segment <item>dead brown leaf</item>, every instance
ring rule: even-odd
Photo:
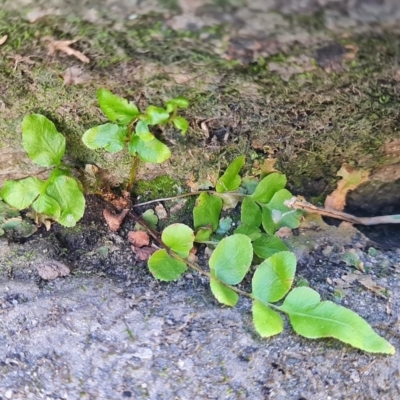
[[[109,211],[106,209],[103,210],[103,215],[111,231],[113,232],[117,231],[120,227],[124,219],[128,213],[130,209],[125,209],[119,214],[114,214]]]
[[[89,63],[90,59],[81,52],[70,47],[73,44],[80,40],[79,38],[72,40],[55,40],[52,38],[47,36],[42,38],[42,41],[46,42],[47,50],[48,48],[48,54],[51,55],[58,51],[64,52],[65,54],[73,56],[77,58],[84,63]]]
[[[338,282],[338,279],[337,282],[345,288],[349,288],[355,282],[357,282],[365,288],[376,294],[378,296],[387,299],[387,293],[388,295],[387,289],[379,285],[374,281],[370,275],[362,274],[357,271],[355,273],[351,273],[343,276],[341,278],[342,283]]]
[[[148,234],[144,231],[130,231],[128,234],[128,239],[130,243],[136,247],[140,248],[144,246],[148,246],[150,242],[150,239]]]
[[[27,56],[25,57],[17,54],[15,55],[7,57],[14,60],[14,70],[15,72],[19,64],[23,64],[24,63],[29,65],[33,65],[36,63],[29,57],[31,56]]]
[[[165,208],[162,204],[158,204],[155,208],[155,212],[159,219],[160,220],[166,219],[168,217],[167,212]]]
[[[268,175],[273,172],[278,172],[280,171],[275,168],[275,165],[277,161],[277,159],[273,158],[266,158],[263,163],[257,167],[260,169],[260,173],[261,177],[264,177]]]
[[[156,250],[157,249],[149,246],[145,246],[140,248],[136,248],[135,246],[131,246],[132,250],[136,255],[137,259],[141,261],[147,261],[150,257]]]
[[[4,35],[4,36],[0,38],[0,46],[4,44],[7,40],[8,39],[8,35]]]
[[[197,254],[197,248],[194,247],[190,250],[189,255],[187,258],[188,261],[192,263],[196,263],[198,262],[198,258],[196,254]]]
[[[180,199],[170,208],[170,212],[172,215],[175,214],[183,208],[187,202],[187,199]]]
[[[91,76],[80,67],[78,66],[73,66],[66,69],[64,75],[63,74],[64,85],[77,85],[89,82],[91,80]]]
[[[337,187],[325,200],[325,208],[341,211],[343,210],[346,204],[346,196],[349,190],[353,190],[359,186],[359,185],[368,180],[369,175],[369,171],[363,170],[357,170],[350,166],[345,164],[343,164],[339,171],[338,170],[337,175],[343,178],[338,182]]]

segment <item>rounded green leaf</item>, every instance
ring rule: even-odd
[[[241,208],[241,220],[243,224],[258,227],[261,225],[262,218],[261,214],[261,210],[259,206],[255,203],[255,201],[248,197],[245,197],[242,203]]]
[[[216,191],[220,193],[228,192],[235,190],[240,186],[241,182],[241,178],[238,174],[244,165],[245,161],[245,156],[241,155],[233,160],[229,165],[226,170],[224,174],[219,178],[216,184]]]
[[[218,227],[220,214],[222,209],[222,199],[217,196],[204,192],[199,195],[196,201],[195,207],[193,209],[194,228],[197,229],[206,226],[211,225],[214,232]]]
[[[274,235],[277,229],[277,226],[274,221],[272,215],[272,211],[266,206],[262,206],[262,225],[265,231],[270,235]]]
[[[282,318],[278,313],[257,300],[254,300],[252,308],[253,322],[256,330],[258,334],[262,337],[270,337],[277,334],[281,333],[283,330],[283,322]]]
[[[320,302],[320,297],[318,293],[311,289],[306,287],[298,287],[291,291],[280,308],[283,312],[287,313],[294,330],[299,334],[310,339],[318,338],[333,337],[356,348],[369,352],[375,353],[394,354],[396,350],[391,344],[374,332],[369,324],[362,318],[352,311],[346,308],[329,301]]]
[[[211,226],[207,227],[202,227],[195,231],[195,237],[194,241],[197,242],[201,242],[208,241],[213,231],[212,227]]]
[[[189,125],[188,121],[184,118],[180,116],[177,116],[173,118],[172,122],[177,129],[180,130],[182,135],[185,135],[188,129]]]
[[[139,136],[141,140],[146,141],[152,140],[156,137],[149,131],[148,124],[144,121],[138,121],[135,128],[135,134]]]
[[[235,229],[234,233],[239,233],[244,234],[250,238],[253,243],[254,243],[254,241],[260,237],[261,237],[261,232],[260,228],[254,226],[242,224]]]
[[[6,181],[1,190],[0,195],[7,204],[20,210],[29,207],[32,203],[38,196],[43,188],[44,182],[37,178],[29,177],[24,179],[18,180],[10,180]]]
[[[290,199],[294,196],[286,189],[282,189],[275,193],[270,201],[267,206],[271,211],[272,219],[278,230],[281,227],[288,227],[292,229],[297,228],[300,224],[300,219],[302,215],[302,212],[298,210],[294,210],[288,207],[284,203],[285,201]]]
[[[288,251],[283,251],[274,254],[258,266],[253,276],[252,283],[253,297],[265,303],[280,301],[290,289],[292,285],[296,269],[296,258],[294,254]]]
[[[155,138],[152,140],[145,141],[141,139],[138,135],[132,135],[131,140],[128,147],[130,152],[133,156],[136,152],[140,159],[145,162],[154,163],[161,163],[167,160],[171,155],[170,149],[164,144],[162,142]]]
[[[255,201],[262,203],[268,203],[276,192],[284,188],[286,184],[287,180],[285,175],[278,173],[271,173],[271,174],[262,179],[257,186],[254,192],[251,196]]]
[[[165,122],[169,119],[169,114],[165,109],[151,105],[147,107],[146,112],[146,122],[151,125],[156,125],[161,124]]]
[[[232,307],[233,307],[238,303],[239,297],[237,293],[231,289],[227,287],[214,278],[212,277],[211,276],[210,283],[210,287],[211,291],[219,303]]]
[[[111,153],[115,153],[122,150],[124,148],[127,135],[127,128],[114,124],[108,123],[102,125],[96,126],[90,129],[85,132],[82,138],[83,143],[90,149],[104,148]]]
[[[173,111],[179,108],[184,109],[186,109],[189,105],[189,101],[187,98],[180,96],[175,98],[174,98],[167,101],[166,104],[166,108],[167,112],[171,113]]]
[[[134,104],[129,102],[125,99],[115,95],[107,89],[102,88],[98,90],[97,95],[100,107],[105,115],[107,116],[110,121],[117,123],[121,125],[126,125],[134,119],[138,117],[139,113],[138,108]]]
[[[266,234],[261,234],[260,237],[253,241],[253,248],[254,252],[258,257],[266,259],[270,257],[274,254],[278,252],[284,251],[288,251],[289,249],[281,239],[276,236],[270,236]]]
[[[64,154],[66,144],[64,136],[58,132],[54,124],[44,116],[39,114],[34,114],[25,117],[22,122],[22,144],[29,157],[38,165],[46,167],[59,165]]]
[[[32,205],[32,207],[36,212],[40,214],[44,214],[50,217],[55,220],[58,220],[59,217],[61,212],[60,206],[56,200],[44,193],[40,195]]]
[[[56,200],[60,207],[61,213],[57,221],[62,225],[69,227],[75,226],[77,221],[83,217],[85,206],[85,199],[77,182],[74,178],[64,175],[60,175],[54,179],[54,181],[49,184],[46,190],[46,194]]]
[[[193,246],[194,238],[194,233],[192,229],[186,225],[179,223],[175,223],[165,228],[162,233],[162,239],[163,243],[169,247],[170,249],[184,258],[188,257],[189,253]]]
[[[175,259],[169,255],[165,249],[161,249],[152,254],[148,261],[148,266],[150,271],[155,278],[164,281],[171,281],[176,280],[185,272],[187,268],[185,263],[181,261]]]
[[[235,234],[221,240],[214,251],[209,261],[209,264],[212,271],[218,279],[228,284],[234,285],[240,283],[250,268],[253,256],[253,250],[250,238],[242,234]]]

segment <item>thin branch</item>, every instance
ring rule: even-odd
[[[187,197],[199,195],[203,193],[207,193],[216,195],[222,197],[227,194],[239,196],[241,197],[245,197],[246,195],[241,193],[235,192],[230,192],[220,193],[213,190],[204,190],[200,191],[197,191],[169,197],[152,200],[140,203],[134,204],[133,207],[135,208],[155,203],[160,202],[166,201],[170,201]]]

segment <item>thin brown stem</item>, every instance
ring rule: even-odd
[[[134,184],[136,179],[136,175],[140,159],[139,158],[137,154],[135,154],[135,155],[133,158],[132,167],[130,173],[130,177],[129,182],[127,186],[127,190],[130,192]]]
[[[236,192],[229,192],[221,193],[211,190],[203,190],[201,191],[197,191],[169,197],[152,200],[140,203],[138,203],[132,206],[135,208],[155,203],[165,201],[170,201],[182,198],[199,195],[205,192],[211,194],[217,195],[218,196],[222,196],[226,194],[235,195],[242,197],[247,196],[243,194]]]

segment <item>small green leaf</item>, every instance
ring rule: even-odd
[[[209,226],[202,227],[198,229],[195,233],[195,237],[194,241],[197,242],[201,242],[208,241],[213,231],[213,230],[210,224]]]
[[[245,161],[245,156],[241,155],[233,160],[229,165],[226,170],[224,174],[219,178],[216,184],[216,191],[220,193],[236,190],[240,186],[241,182],[241,178],[238,174],[244,165]]]
[[[100,107],[105,115],[107,116],[110,121],[117,123],[121,125],[126,125],[134,119],[138,117],[139,111],[137,107],[133,103],[129,102],[125,99],[115,95],[108,90],[103,88],[98,90],[97,95]]]
[[[169,119],[169,114],[165,109],[151,105],[147,107],[146,112],[146,122],[150,125],[156,125],[161,124],[165,122]]]
[[[152,140],[145,141],[141,139],[138,135],[132,135],[131,140],[128,147],[130,152],[133,156],[136,152],[140,159],[145,162],[154,163],[161,163],[167,160],[171,155],[170,149],[164,144],[162,142],[155,138]]]
[[[243,224],[258,227],[261,225],[262,216],[261,215],[261,210],[259,206],[255,203],[255,201],[248,197],[245,197],[242,203],[241,210],[241,220]]]
[[[290,289],[293,282],[296,269],[296,259],[293,253],[286,251],[282,251],[273,255],[258,266],[253,276],[252,283],[253,297],[265,303],[274,302],[278,301],[283,298]]]
[[[209,263],[210,267],[217,278],[225,283],[233,285],[240,283],[248,271],[250,267],[253,256],[253,251],[250,238],[242,234],[235,234],[221,240],[212,254]]]
[[[262,179],[257,186],[254,192],[251,196],[254,200],[260,203],[268,203],[276,192],[284,188],[286,184],[286,176],[282,174],[278,173],[271,173],[271,174]]]
[[[66,144],[64,136],[58,132],[54,124],[44,116],[39,114],[34,114],[25,117],[22,122],[22,144],[32,161],[38,165],[46,167],[59,165],[64,154]]]
[[[219,221],[220,214],[222,209],[222,200],[217,196],[204,192],[199,195],[196,201],[196,204],[193,210],[194,228],[197,229],[211,224],[213,232],[217,229]]]
[[[58,220],[60,216],[61,212],[60,206],[56,200],[44,193],[39,196],[32,205],[32,207],[36,212],[40,214],[44,214],[50,217],[55,220]]]
[[[188,257],[189,253],[193,246],[194,238],[194,233],[192,229],[186,225],[180,223],[176,223],[166,227],[162,233],[162,239],[163,243],[169,247],[170,249],[184,258]]]
[[[290,199],[294,196],[286,189],[281,189],[273,195],[272,199],[266,206],[272,211],[271,215],[277,230],[282,227],[288,227],[293,229],[297,228],[300,224],[300,219],[302,215],[302,212],[298,210],[294,210],[284,205],[285,201]]]
[[[14,238],[26,238],[30,236],[37,231],[36,226],[32,223],[25,221],[20,217],[8,219],[5,223],[1,224],[0,232],[0,236],[5,233],[5,230],[8,234],[11,231]]]
[[[231,217],[224,217],[220,218],[217,230],[214,232],[218,235],[224,236],[231,228],[233,223],[233,221]]]
[[[13,181],[15,180],[10,180],[6,181],[1,190],[0,194],[4,201],[10,205],[20,210],[24,209],[30,206],[34,200],[38,197],[43,187],[44,183],[43,181],[37,178],[29,177],[24,179]]]
[[[15,217],[19,217],[20,213],[5,202],[4,201],[0,201],[0,224],[4,222],[6,219]],[[1,190],[0,192],[1,194]]]
[[[46,190],[46,194],[53,198],[60,205],[61,213],[58,219],[59,223],[67,227],[71,227],[75,226],[77,221],[83,217],[85,206],[85,199],[76,180],[74,178],[64,175],[60,175],[53,180],[48,186]]]
[[[395,354],[395,348],[384,339],[374,332],[369,324],[357,314],[350,310],[334,303],[330,301],[324,301],[320,302],[320,297],[318,293],[311,289],[306,287],[300,287],[292,290],[286,298],[283,304],[280,308],[283,312],[287,313],[294,330],[299,334],[310,339],[318,338],[333,337],[356,348],[369,352],[374,353]]]
[[[278,252],[285,251],[289,250],[285,244],[283,243],[281,239],[276,236],[270,236],[266,234],[261,234],[260,237],[253,242],[253,248],[254,252],[258,257],[266,259]]]
[[[239,297],[237,293],[231,289],[227,287],[221,283],[216,279],[212,277],[210,279],[210,285],[211,291],[215,297],[218,301],[219,302],[225,305],[233,307],[237,304]]]
[[[171,281],[176,280],[185,272],[187,268],[185,263],[181,261],[177,260],[169,255],[165,249],[161,249],[152,254],[148,261],[148,266],[150,271],[155,278],[164,281]]]
[[[148,209],[150,210],[146,210],[141,216],[146,223],[148,224],[151,229],[156,230],[158,221],[158,217],[152,209]]]
[[[155,139],[155,137],[150,131],[148,127],[148,124],[144,121],[138,121],[135,128],[135,134],[140,137],[141,140],[145,141],[149,141]]]
[[[177,129],[180,130],[182,135],[185,135],[188,129],[189,125],[188,121],[184,118],[180,116],[177,116],[173,118],[172,122]]]
[[[124,148],[127,135],[127,127],[121,126],[114,124],[108,123],[102,125],[96,126],[86,131],[82,137],[82,141],[89,149],[93,149],[104,148],[111,153],[115,153],[120,151]]]
[[[187,98],[180,96],[175,98],[174,98],[167,101],[166,104],[166,109],[169,114],[179,108],[182,109],[186,109],[189,105],[189,101]]]
[[[275,231],[277,230],[277,226],[274,222],[274,221],[272,217],[272,211],[266,206],[262,206],[262,225],[265,231],[270,235],[274,235]]]
[[[281,333],[283,330],[283,321],[281,316],[276,312],[259,301],[258,300],[254,300],[252,308],[253,320],[254,325],[257,332],[261,337],[270,337],[277,334]]]
[[[243,224],[241,225],[240,225],[235,229],[234,233],[239,233],[243,234],[247,236],[253,241],[257,240],[260,236],[261,238],[261,232],[260,228],[251,225],[247,225]]]

